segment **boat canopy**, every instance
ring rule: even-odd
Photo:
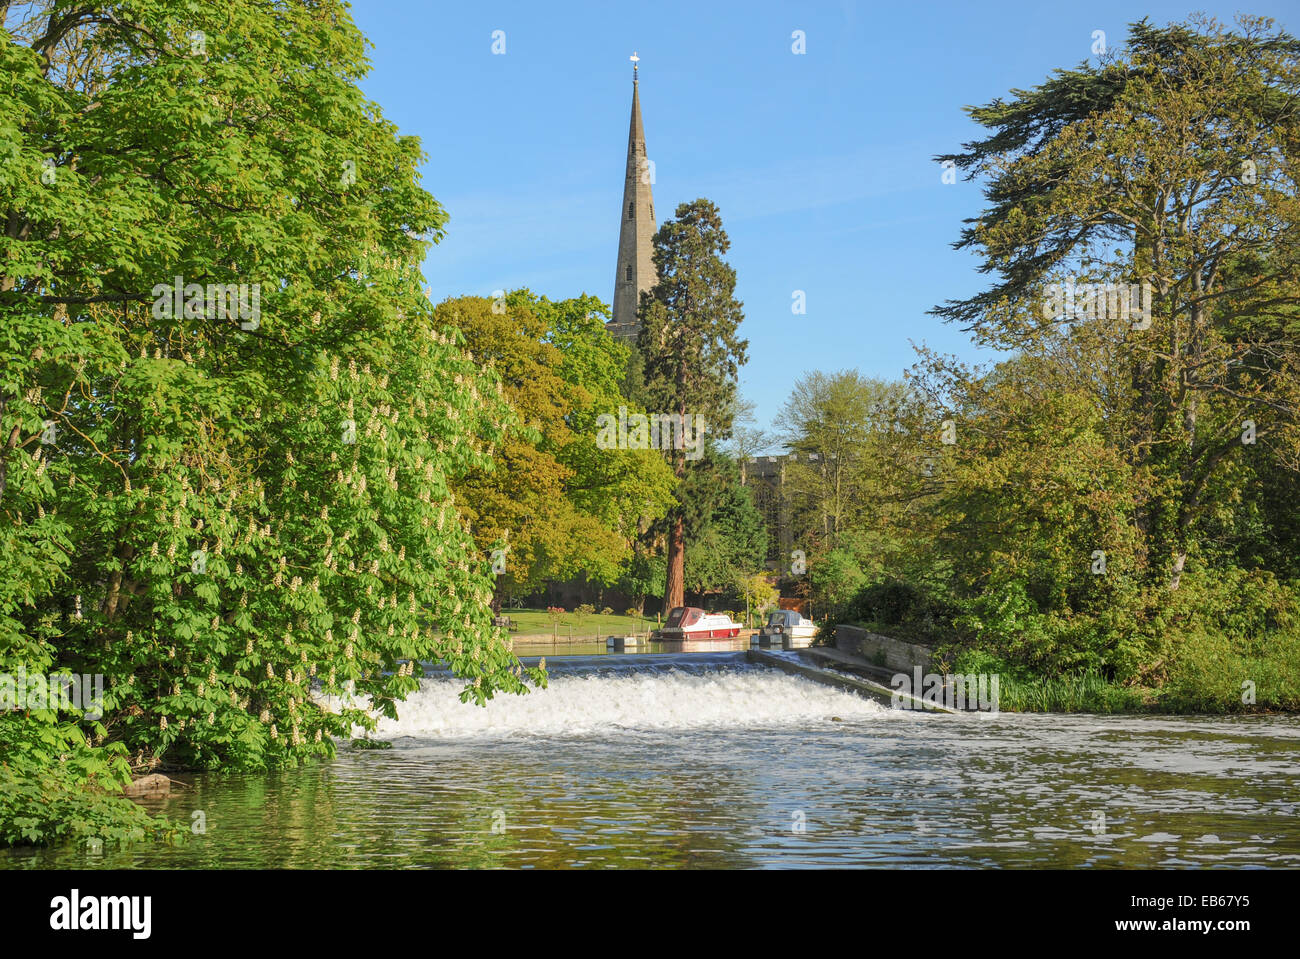
[[[767,625],[772,626],[781,626],[790,627],[811,622],[811,621],[803,619],[801,613],[795,610],[777,610],[770,612]]]
[[[697,623],[704,615],[704,610],[692,607],[676,607],[671,610],[664,628],[688,627]]]

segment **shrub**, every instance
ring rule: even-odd
[[[1237,712],[1265,709],[1295,710],[1300,707],[1300,635],[1293,632],[1272,634],[1266,639],[1234,639],[1198,632],[1182,638],[1161,692],[1159,709],[1180,712]]]
[[[958,607],[935,596],[922,587],[897,580],[887,580],[872,584],[858,592],[843,614],[845,618],[877,627],[882,631],[905,638],[933,640],[935,635],[951,635]]]
[[[111,844],[152,838],[175,839],[184,834],[178,826],[153,817],[122,794],[123,785],[131,780],[123,744],[115,743],[92,749],[78,725],[57,723],[52,712],[40,710],[27,717],[16,713],[0,717],[0,798],[0,845],[39,845],[60,841],[97,839]],[[91,728],[100,735],[105,729],[96,723]]]

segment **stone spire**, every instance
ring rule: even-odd
[[[647,159],[644,132],[639,101],[637,70],[639,57],[634,53],[630,59],[634,65],[633,91],[623,198],[620,214],[621,223],[611,322],[607,324],[607,329],[618,338],[635,340],[640,327],[636,316],[641,292],[650,289],[657,280],[652,257],[652,240],[656,227],[652,193],[653,167]]]

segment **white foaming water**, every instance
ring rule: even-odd
[[[523,696],[499,695],[482,708],[458,700],[464,681],[448,678],[424,678],[419,689],[398,706],[400,720],[381,719],[375,736],[386,740],[405,736],[449,738],[478,737],[582,735],[615,729],[652,730],[783,725],[884,715],[888,709],[855,695],[767,669],[721,670],[698,673],[673,669],[657,671],[623,671],[551,676],[547,689],[535,689]]]

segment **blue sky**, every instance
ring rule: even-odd
[[[737,272],[750,360],[741,373],[741,389],[765,424],[778,412],[798,374],[856,367],[868,375],[894,378],[914,362],[912,341],[974,360],[980,356],[964,333],[925,313],[944,299],[965,297],[986,285],[973,255],[951,249],[964,218],[979,213],[983,197],[976,183],[943,184],[935,156],[979,135],[961,108],[1040,83],[1053,70],[1092,58],[1093,30],[1104,30],[1108,45],[1122,45],[1129,22],[1182,20],[1198,8],[1228,23],[1242,7],[1162,3],[920,3],[644,2],[459,3],[359,0],[353,14],[374,47],[364,90],[405,133],[420,136],[428,154],[423,183],[451,213],[447,238],[426,257],[425,272],[434,299],[524,286],[555,299],[586,293],[612,298],[631,90],[630,53],[638,51],[648,157],[656,163],[655,208],[661,222],[681,203],[704,195],[717,204],[733,245],[727,258]],[[1294,3],[1256,2],[1245,12],[1270,16],[1294,33]],[[806,315],[790,311],[795,289],[806,292]],[[792,53],[793,31],[804,31],[806,54]],[[504,31],[505,54],[491,52],[496,30]]]

